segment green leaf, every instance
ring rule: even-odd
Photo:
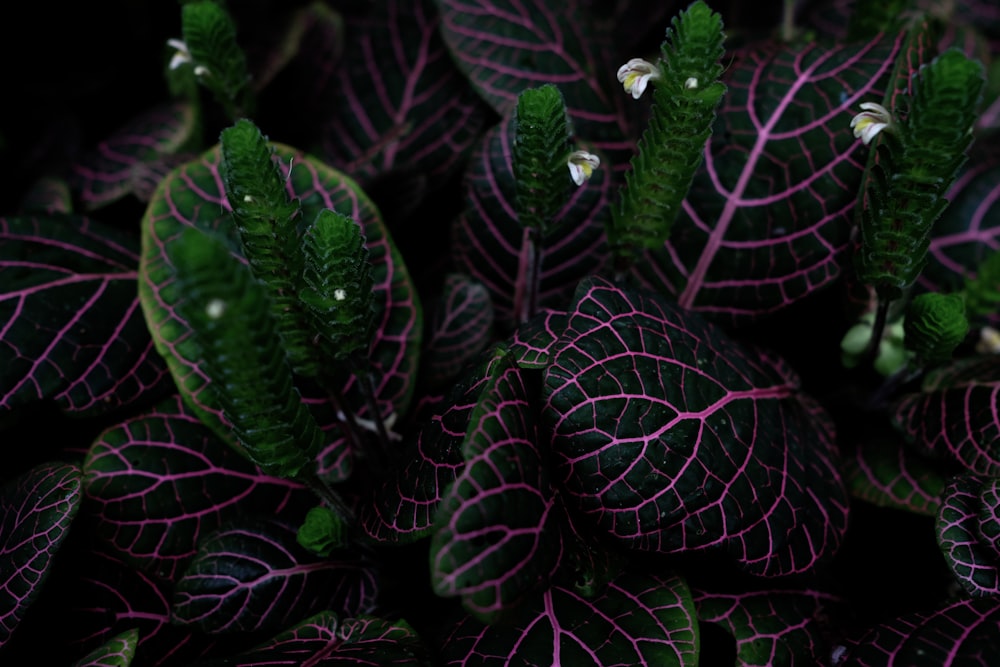
[[[236,39],[236,27],[226,9],[219,3],[207,0],[199,2],[189,2],[182,7],[182,33],[194,66],[194,74],[198,81],[212,92],[229,117],[233,119],[250,112],[253,102],[250,78],[244,54]]]
[[[364,237],[359,224],[347,216],[329,209],[323,209],[303,236],[302,249],[304,260],[301,289],[299,293],[310,329],[310,338],[315,341],[324,362],[347,360],[350,356],[361,356],[366,360],[371,341],[375,311],[374,306],[372,269]]]
[[[639,142],[637,154],[633,157],[619,205],[612,207],[611,225],[608,230],[609,244],[620,262],[628,262],[640,248],[652,249],[662,246],[668,236],[697,170],[702,163],[706,143],[716,116],[716,108],[727,88],[719,79],[723,71],[721,61],[724,51],[721,17],[699,0],[675,17],[661,48],[662,58],[659,63],[659,76],[653,87],[653,107],[648,125]]]
[[[233,258],[223,243],[194,229],[186,231],[166,249],[177,270],[177,288],[184,297],[177,305],[179,315],[189,323],[193,339],[200,350],[201,367],[211,380],[215,396],[244,453],[267,473],[282,477],[295,477],[312,462],[318,452],[322,437],[321,431],[293,386],[292,371],[285,356],[266,292],[245,266]]]
[[[981,317],[995,315],[1000,311],[1000,251],[992,251],[978,266],[974,277],[967,277],[963,293],[965,300],[966,311],[970,316]]]
[[[936,516],[940,503],[941,494],[946,484],[946,475],[939,461],[931,460],[906,446],[898,436],[867,439],[857,447],[854,456],[845,461],[845,482],[851,496],[882,507],[889,507],[928,516]]]

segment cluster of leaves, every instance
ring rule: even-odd
[[[40,172],[0,219],[0,427],[9,458],[0,493],[0,662],[138,666],[291,664],[478,665],[822,665],[995,664],[1000,658],[1000,332],[1000,162],[998,158],[1000,15],[990,2],[957,0],[943,17],[901,0],[862,14],[849,2],[822,3],[797,16],[746,16],[738,4],[479,0],[241,3],[187,0],[155,51],[164,75],[160,103],[133,116],[88,151]],[[869,147],[855,137],[850,123],[863,102],[882,102],[894,119]],[[639,55],[653,60],[652,94],[632,100],[614,72]],[[572,155],[600,165],[577,187]]]

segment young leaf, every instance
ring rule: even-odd
[[[324,363],[345,361],[353,357],[363,360],[366,365],[373,331],[374,303],[372,270],[364,236],[357,222],[335,210],[323,209],[307,229],[302,238],[303,273],[299,294],[314,343]]]
[[[963,294],[966,309],[969,315],[981,318],[992,315],[997,315],[1000,310],[1000,251],[992,251],[978,267],[975,273],[975,277],[967,277]]]
[[[847,496],[837,467],[838,453],[830,419],[822,408],[800,391],[798,379],[784,362],[753,347],[744,347],[695,314],[657,296],[624,291],[599,278],[581,281],[568,323],[544,379],[544,422],[553,432],[553,450],[569,500],[601,534],[630,549],[660,553],[723,549],[744,570],[767,577],[806,572],[834,557],[847,528]]]
[[[292,371],[283,351],[267,294],[245,266],[232,257],[222,242],[195,230],[187,230],[166,249],[177,271],[177,288],[183,296],[177,305],[178,313],[190,326],[193,339],[200,349],[201,365],[212,382],[213,392],[243,453],[266,472],[279,477],[296,477],[313,463],[322,439],[321,431],[293,385]]]
[[[198,553],[174,588],[172,609],[174,621],[210,633],[277,631],[324,609],[351,616],[372,611],[377,594],[376,578],[357,550],[337,552],[331,557],[321,559],[305,550],[296,542],[296,529],[275,519],[263,520],[246,517],[226,525],[206,537],[199,546]]]
[[[432,583],[438,596],[461,596],[465,609],[484,623],[495,623],[529,594],[548,583],[562,558],[561,506],[555,500],[543,453],[539,452],[536,421],[520,371],[509,352],[497,362],[473,412],[463,448],[466,465],[444,497],[435,518],[436,531],[430,545]]]
[[[236,39],[236,27],[231,17],[221,3],[210,0],[186,2],[182,8],[182,30],[184,41],[194,66],[194,74],[198,81],[212,92],[229,117],[234,119],[252,112],[253,98],[249,75],[244,54]]]
[[[637,154],[631,160],[631,171],[625,173],[626,185],[620,196],[619,204],[612,207],[611,223],[608,229],[609,244],[623,270],[639,249],[653,249],[664,245],[702,159],[715,117],[715,111],[727,87],[718,80],[722,73],[723,35],[721,17],[699,0],[675,17],[661,48],[662,57],[653,91],[653,105],[648,125],[639,142]]]
[[[42,464],[6,482],[0,490],[0,649],[8,642],[30,606],[36,599],[48,577],[56,555],[69,532],[70,525],[80,506],[81,496],[80,471],[75,465],[53,462]]]
[[[317,372],[316,352],[310,343],[310,333],[298,295],[299,280],[303,265],[296,219],[299,213],[299,202],[291,199],[285,187],[285,181],[273,160],[273,151],[260,131],[251,121],[243,119],[221,132],[222,173],[226,194],[244,254],[255,277],[268,287],[272,311],[294,370],[304,376],[315,376]]]
[[[135,238],[85,217],[55,216],[0,218],[0,394],[0,423],[13,418],[21,407],[37,401],[52,400],[65,412],[81,415],[101,414],[152,397],[169,387],[169,376],[161,358],[155,354],[136,296],[135,285],[139,260]]]
[[[343,535],[345,526],[341,518],[334,512],[324,505],[319,505],[310,509],[296,535],[297,542],[305,549],[322,557],[328,557],[334,549],[344,544]]]

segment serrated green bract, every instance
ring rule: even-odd
[[[298,295],[297,283],[303,264],[295,218],[299,212],[299,202],[290,198],[285,187],[285,182],[272,158],[273,150],[253,122],[243,119],[221,132],[222,174],[226,196],[232,209],[232,217],[239,235],[243,252],[255,277],[268,288],[271,306],[289,358],[295,371],[305,376],[314,377],[317,371],[310,333]]]
[[[862,249],[858,257],[858,273],[862,281],[875,288],[881,299],[897,299],[917,279],[925,264],[932,226],[947,205],[945,194],[965,161],[984,81],[982,64],[969,59],[958,50],[948,50],[920,69],[909,104],[907,119],[896,118],[882,135],[886,138],[878,145],[879,157],[870,167],[870,178],[865,196],[868,204],[861,214]]]
[[[340,517],[335,512],[322,505],[318,505],[309,510],[303,524],[299,527],[296,537],[298,543],[305,548],[321,556],[329,556],[333,550],[342,545],[344,527]]]
[[[302,245],[304,264],[300,296],[310,328],[317,338],[323,360],[342,361],[357,353],[366,357],[371,342],[374,314],[373,278],[369,255],[360,226],[348,216],[329,209],[323,209],[303,236]]]
[[[706,139],[710,136],[717,108],[727,87],[718,80],[724,70],[721,64],[724,37],[721,17],[699,0],[675,18],[661,47],[660,74],[653,88],[653,107],[648,125],[639,142],[637,154],[633,157],[619,205],[613,206],[611,224],[608,230],[609,243],[621,263],[640,249],[660,247],[666,239],[703,157]]]
[[[321,443],[321,431],[293,385],[292,371],[285,356],[266,292],[245,266],[233,258],[223,243],[203,233],[188,229],[166,250],[176,268],[178,288],[183,297],[177,304],[177,311],[188,323],[201,352],[201,367],[211,380],[214,395],[246,456],[270,475],[293,478],[313,462]]]
[[[550,84],[526,90],[520,94],[512,123],[514,134],[512,162],[516,183],[516,206],[521,226],[533,228],[544,234],[549,224],[566,202],[568,182],[565,163],[569,149],[570,127],[562,95],[556,86]]]
[[[942,363],[950,359],[955,349],[964,339],[969,330],[969,323],[965,313],[965,305],[961,296],[954,294],[925,293],[917,296],[909,304],[904,325],[906,347],[916,353],[918,360],[926,364]]]
[[[185,4],[182,9],[182,30],[185,42],[195,67],[195,74],[199,82],[209,88],[230,117],[234,118],[249,112],[252,101],[250,78],[244,54],[236,40],[236,28],[227,11],[218,3],[207,0]]]
[[[994,251],[979,265],[975,278],[967,278],[963,293],[965,300],[966,311],[971,316],[987,316],[995,314],[1000,310],[1000,252]]]

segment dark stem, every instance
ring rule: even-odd
[[[514,313],[520,323],[524,323],[534,316],[537,311],[537,307],[540,276],[541,253],[538,244],[538,229],[526,226],[523,230],[521,249],[519,260],[518,277],[514,298]]]
[[[878,295],[875,317],[868,345],[862,358],[862,363],[866,366],[872,365],[878,357],[881,342],[887,322],[890,303],[890,300]]]
[[[329,401],[335,412],[342,420],[343,431],[353,452],[361,452],[365,451],[364,437],[362,437],[360,428],[356,420],[354,412],[346,406],[339,390],[333,388],[332,385],[327,385],[326,389]]]
[[[353,512],[335,490],[334,490],[312,470],[299,473],[298,480],[317,495],[342,521],[352,531],[356,520]]]
[[[353,360],[352,365],[354,374],[359,382],[359,387],[369,413],[376,429],[378,444],[376,451],[377,463],[382,472],[388,470],[391,461],[389,445],[389,435],[376,398],[376,390],[368,362]]]

